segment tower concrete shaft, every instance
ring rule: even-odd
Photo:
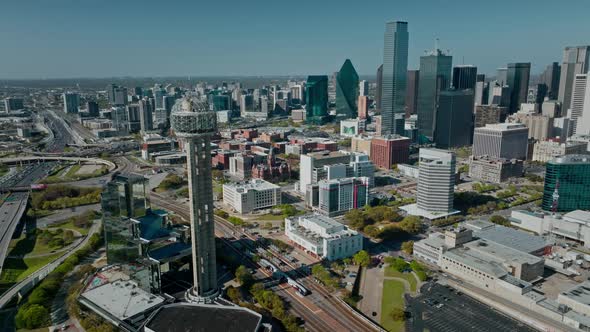
[[[210,136],[193,137],[186,140],[187,163],[189,187],[189,193],[192,239],[192,252],[194,285],[191,294],[199,298],[205,299],[217,295],[217,289],[216,260],[214,230],[214,211],[212,187]]]
[[[190,217],[192,244],[192,256],[194,284],[192,289],[186,292],[186,300],[193,302],[210,302],[218,295],[214,230],[214,215],[213,194],[211,170],[211,150],[210,145],[211,137],[217,130],[216,113],[209,110],[209,106],[191,95],[177,101],[173,107],[171,115],[171,126],[177,137],[184,140],[187,157],[187,167],[189,187]]]

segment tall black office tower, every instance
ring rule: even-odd
[[[405,105],[406,85],[408,50],[408,26],[407,22],[387,22],[384,37],[384,51],[382,84],[381,109],[382,122],[381,123],[381,131],[382,135],[396,134],[403,135],[405,130]]]
[[[453,87],[458,90],[471,89],[475,89],[477,74],[477,67],[472,65],[461,65],[453,67],[452,84]]]
[[[526,102],[527,98],[531,63],[509,63],[507,73],[507,83],[510,93],[509,114],[513,114],[519,109],[521,104]]]

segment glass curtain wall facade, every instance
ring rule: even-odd
[[[336,77],[336,113],[339,119],[345,119],[356,118],[358,115],[358,106],[357,102],[359,94],[359,77],[350,60],[348,58],[342,66]]]
[[[101,199],[108,264],[127,263],[137,260],[143,254],[139,237],[139,226],[131,219],[145,216],[149,205],[146,194],[146,179],[140,176],[132,175],[117,175],[114,180],[107,184],[106,189],[103,191]]]
[[[590,210],[590,156],[582,155],[569,155],[550,160],[546,165],[546,170],[542,206],[543,210],[550,211],[554,209],[558,212],[569,212],[575,210]]]
[[[408,52],[408,46],[409,38],[407,22],[387,22],[384,37],[384,52],[382,76],[381,107],[381,135],[399,134],[403,136],[405,133],[405,106]]]
[[[419,84],[418,93],[417,111],[418,117],[418,130],[420,135],[429,140],[433,139],[435,128],[436,110],[440,91],[446,90],[451,85],[452,56],[446,55],[440,50],[436,49],[430,54],[420,58]]]
[[[509,86],[510,96],[509,113],[512,114],[517,111],[522,103],[526,103],[527,100],[531,63],[509,63],[507,73],[507,85]]]
[[[328,76],[324,75],[318,75],[316,76],[309,76],[307,80],[306,89],[306,121],[315,124],[322,124],[327,120],[328,110]]]

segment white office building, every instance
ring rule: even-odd
[[[571,104],[571,107],[568,112],[568,117],[572,120],[574,124],[573,129],[573,134],[577,134],[579,125],[582,130],[587,126],[584,124],[580,124],[582,120],[581,118],[585,112],[584,113],[585,103],[585,98],[589,85],[590,75],[586,74],[577,74],[574,79]]]
[[[579,135],[590,135],[590,79],[590,75],[586,75],[587,78],[585,88],[582,110],[577,121],[576,129],[575,133]]]
[[[455,174],[456,159],[454,154],[450,151],[438,149],[430,149],[422,148],[419,152],[419,173],[417,189],[417,203],[401,207],[407,214],[422,216],[428,219],[436,219],[461,212],[453,209]]]
[[[500,123],[496,124],[487,124],[485,127],[475,128],[474,133],[472,156],[482,156],[486,155],[493,158],[500,158],[525,160],[527,155],[528,135],[529,130],[524,124],[516,123]]]
[[[359,251],[363,249],[363,238],[361,234],[334,220],[328,217],[316,214],[309,214],[303,216],[293,217],[285,219],[285,234],[293,243],[319,258],[334,260],[350,257]]]
[[[305,193],[308,185],[317,183],[322,178],[317,174],[322,172],[325,165],[344,164],[348,164],[351,160],[351,156],[346,153],[338,151],[321,151],[319,152],[314,152],[306,154],[302,154],[300,157],[300,174],[299,191],[303,194]]]
[[[252,179],[252,180],[244,182],[228,184],[223,184],[223,200],[225,204],[229,206],[238,213],[242,214],[251,212],[255,210],[269,208],[281,204],[281,188],[278,186],[269,182],[259,179]]]

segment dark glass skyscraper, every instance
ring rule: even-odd
[[[336,76],[336,113],[338,118],[345,119],[356,118],[358,115],[358,109],[357,104],[359,93],[359,77],[350,60],[346,59],[340,70]]]
[[[407,70],[407,82],[405,103],[405,107],[406,111],[405,113],[406,117],[412,114],[416,113],[417,106],[417,102],[419,83],[419,70]]]
[[[542,74],[540,79],[547,87],[547,95],[550,100],[554,100],[558,97],[560,78],[561,67],[558,62],[554,62],[548,66]]]
[[[476,82],[477,76],[477,67],[472,65],[460,65],[453,68],[452,86],[458,90],[471,89],[475,89]]]
[[[452,56],[443,53],[440,49],[435,49],[433,52],[420,58],[420,67],[417,111],[418,117],[418,127],[419,135],[425,138],[432,140],[434,136],[435,124],[435,115],[437,102],[440,91],[447,89],[451,83]]]
[[[308,76],[306,87],[306,121],[310,123],[321,124],[325,122],[328,114],[328,75],[317,75],[315,76]]]
[[[440,91],[436,117],[436,126],[434,140],[437,148],[446,149],[470,145],[473,134],[473,89],[457,90],[453,90]]]
[[[512,114],[516,112],[520,107],[520,103],[526,103],[528,93],[528,89],[531,63],[508,63],[507,80],[506,84],[508,85],[510,93],[509,113]]]
[[[586,155],[566,155],[554,159],[546,163],[546,170],[542,206],[543,210],[550,211],[554,209],[558,212],[567,212],[580,209],[583,210],[590,210],[590,157]]]
[[[138,225],[131,219],[145,216],[150,206],[146,194],[146,187],[147,179],[142,176],[129,174],[117,175],[112,181],[108,183],[102,194],[101,200],[103,217],[107,258],[108,264],[123,263],[128,263],[133,262],[139,258],[141,254],[141,246],[140,241],[136,239],[139,231]]]
[[[380,65],[377,70],[376,79],[376,89],[375,93],[376,109],[381,110],[382,87],[383,71],[383,65]]]
[[[408,26],[407,22],[387,22],[384,37],[384,50],[381,105],[381,134],[384,135],[394,134],[403,135],[405,122],[404,118],[405,114],[406,81],[407,71],[408,49]]]

